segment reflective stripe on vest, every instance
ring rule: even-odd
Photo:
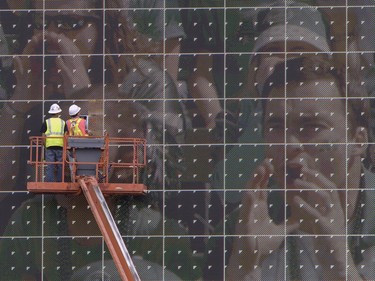
[[[63,139],[65,122],[62,119],[58,118],[50,118],[46,120],[47,129],[45,133],[46,137],[46,147],[55,146],[59,146],[63,147]]]

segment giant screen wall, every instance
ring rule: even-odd
[[[69,119],[68,109],[73,103],[81,107],[81,114],[88,116],[88,128],[92,136],[143,138],[147,140],[147,165],[139,176],[150,191],[144,196],[107,196],[107,202],[139,274],[142,280],[375,280],[375,221],[374,210],[375,188],[373,135],[374,131],[374,56],[375,46],[374,23],[375,2],[371,0],[302,0],[298,1],[216,0],[146,0],[142,1],[124,0],[5,0],[0,3],[0,159],[1,163],[0,280],[119,280],[108,249],[83,196],[27,193],[26,183],[35,180],[34,168],[29,163],[29,136],[40,136],[43,121],[50,117],[50,106],[56,102],[61,108],[60,118]],[[109,172],[110,182],[125,183],[131,181],[131,173],[121,170]],[[131,156],[119,147],[110,156],[114,162]]]

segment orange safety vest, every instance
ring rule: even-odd
[[[82,131],[79,125],[80,125],[81,122],[85,122],[86,121],[82,118],[81,118],[77,117],[79,118],[74,118],[70,119],[67,121],[67,125],[69,133],[69,136],[86,136],[89,134],[82,132]]]

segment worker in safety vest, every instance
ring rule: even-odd
[[[69,136],[87,136],[89,135],[87,131],[87,124],[85,119],[80,117],[80,113],[81,109],[80,107],[74,104],[69,107],[69,111],[70,119],[66,122],[69,134]]]
[[[64,134],[67,133],[67,127],[65,121],[60,118],[58,114],[62,111],[59,105],[55,103],[56,104],[52,104],[48,112],[52,116],[45,120],[42,125],[41,130],[42,135],[45,136],[44,142],[45,148],[45,160],[47,165],[46,170],[46,182],[62,182],[62,173],[63,151]],[[57,164],[57,162],[61,162],[61,164]]]
[[[80,107],[74,104],[69,107],[69,111],[70,119],[66,121],[67,126],[68,130],[69,136],[88,136],[87,128],[87,124],[85,119],[80,117],[80,113],[81,109]],[[71,178],[73,182],[74,179],[73,164],[71,163],[75,162],[74,154],[72,150],[69,150],[68,153],[69,165],[71,173]]]

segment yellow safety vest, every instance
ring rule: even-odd
[[[56,117],[53,117],[46,120],[47,129],[45,133],[46,137],[46,146],[47,148],[51,146],[58,146],[63,147],[63,139],[64,133],[65,121],[60,118]]]

